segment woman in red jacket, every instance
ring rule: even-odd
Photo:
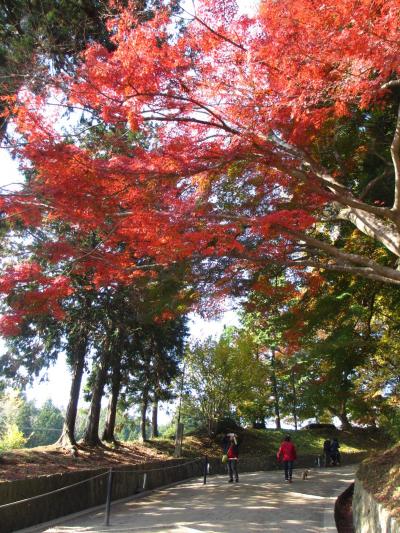
[[[285,480],[291,483],[292,481],[293,462],[297,459],[296,449],[295,445],[291,442],[291,438],[288,434],[284,440],[281,444],[277,454],[277,458],[280,463],[283,459],[284,464]]]
[[[233,477],[235,474],[235,482],[239,482],[238,469],[237,465],[239,457],[239,447],[236,433],[228,433],[225,437],[223,441],[224,454],[226,454],[228,459],[228,463],[229,481],[231,484],[233,481]]]

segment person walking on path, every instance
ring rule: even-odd
[[[326,439],[324,442],[323,447],[324,465],[325,467],[330,466],[331,462],[331,443],[330,439]]]
[[[223,442],[224,450],[224,454],[226,454],[228,458],[228,462],[229,482],[232,483],[235,477],[235,482],[239,482],[238,469],[237,465],[239,457],[239,447],[236,433],[228,433],[225,437]]]
[[[285,481],[292,482],[293,463],[297,458],[296,448],[291,439],[290,435],[287,435],[284,440],[281,444],[279,449],[277,453],[277,458],[279,462],[283,461],[284,465]]]
[[[340,445],[337,438],[333,438],[331,445],[330,451],[331,453],[332,465],[335,466],[340,466],[340,453],[339,451]]]

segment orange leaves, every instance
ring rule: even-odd
[[[20,264],[15,267],[7,267],[3,275],[0,279],[0,293],[7,295],[11,310],[0,319],[0,333],[4,335],[16,335],[19,333],[21,324],[24,318],[31,316],[38,316],[44,314],[49,314],[57,319],[62,319],[64,315],[60,302],[63,298],[67,297],[72,294],[72,290],[69,278],[65,276],[47,277],[42,271],[40,265],[34,262]]]
[[[47,279],[43,276],[41,268],[39,264],[33,262],[31,263],[25,263],[18,265],[15,267],[7,267],[3,275],[0,279],[0,292],[6,294],[10,291],[11,288],[15,288],[18,284],[23,283],[21,284],[36,282],[41,283]]]
[[[21,326],[22,316],[14,314],[4,315],[0,317],[0,335],[7,337],[17,336],[21,330]]]
[[[170,310],[166,309],[159,315],[154,318],[155,323],[162,323],[173,319],[176,318],[176,313],[175,313]]]
[[[347,112],[346,108],[348,103],[358,103],[365,107],[378,98],[381,85],[398,70],[398,19],[398,1],[394,0],[372,3],[368,0],[357,2],[353,0],[330,0],[318,6],[311,0],[302,0],[298,3],[285,0],[281,2],[262,1],[260,11],[260,18],[270,38],[260,52],[270,69],[272,87],[286,87],[286,92],[291,99],[290,107],[297,107],[301,120],[306,112],[312,116],[318,111],[318,104],[322,104],[335,115],[342,116]]]
[[[135,3],[113,1],[121,9],[109,22],[115,45],[113,53],[94,43],[84,53],[76,76],[56,79],[43,96],[23,92],[6,103],[16,114],[15,125],[27,144],[17,150],[30,172],[30,181],[20,194],[3,198],[0,207],[6,216],[15,217],[27,225],[68,227],[77,237],[73,245],[61,239],[40,249],[41,258],[55,265],[73,260],[72,272],[92,271],[97,286],[129,282],[145,274],[137,267],[142,260],[160,266],[192,257],[229,257],[233,263],[232,276],[265,260],[284,260],[293,250],[293,233],[307,231],[315,222],[314,214],[329,196],[315,185],[316,176],[304,158],[329,117],[344,117],[352,105],[367,106],[386,95],[380,88],[383,82],[398,74],[399,38],[397,11],[398,1],[329,0],[319,3],[312,0],[264,0],[255,19],[240,16],[234,0],[199,0],[196,13],[187,14],[185,31],[177,31],[179,21],[166,3],[149,22],[138,19]],[[50,309],[59,296],[68,295],[68,287],[58,280],[39,279],[30,271],[33,299],[26,308]],[[74,126],[66,140],[60,133],[65,105],[84,109],[89,126]],[[27,282],[16,272],[0,281],[8,294]],[[48,103],[55,104],[56,95],[62,103],[61,110],[50,116]]]
[[[16,101],[16,95],[2,95],[4,96],[0,96],[1,107],[2,109],[0,113],[0,117],[7,118],[5,119],[10,118],[15,114],[17,110]]]
[[[259,218],[256,223],[264,235],[268,236],[272,232],[273,234],[280,233],[283,229],[300,231],[304,231],[315,223],[315,217],[306,211],[298,210],[281,210],[277,212],[269,214]]]

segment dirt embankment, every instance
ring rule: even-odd
[[[86,470],[104,468],[108,468],[115,465],[134,464],[169,458],[164,453],[134,444],[128,443],[115,448],[109,447],[90,448],[78,446],[77,456],[73,457],[68,451],[49,446],[18,450],[2,455],[0,465],[0,481],[7,481],[49,474],[69,472],[79,470]]]
[[[390,449],[373,455],[361,464],[357,474],[363,485],[366,490],[373,495],[375,499],[391,512],[392,515],[400,519],[400,444],[397,445]]]
[[[0,481],[12,480],[70,471],[106,468],[112,466],[142,463],[172,459],[174,450],[174,439],[159,438],[144,443],[134,442],[125,442],[118,446],[105,446],[93,448],[78,446],[78,454],[75,458],[67,451],[51,446],[17,450],[0,455]],[[341,444],[341,452],[348,453],[367,451],[376,454],[374,450],[381,449],[388,445],[387,438],[373,430],[355,428],[351,431],[328,430],[307,430],[293,431],[268,429],[264,430],[247,429],[239,431],[240,449],[241,456],[262,456],[274,455],[285,434],[290,433],[300,455],[317,455],[321,453],[324,440],[336,436]],[[204,435],[199,434],[184,437],[183,457],[192,458],[207,455],[211,458],[221,457],[221,442],[224,435],[219,435],[213,440]]]

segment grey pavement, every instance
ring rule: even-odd
[[[229,484],[226,476],[212,476],[205,487],[199,479],[155,491],[144,497],[113,504],[111,510],[110,527],[104,527],[104,512],[97,510],[69,520],[58,521],[58,525],[48,526],[35,531],[46,533],[159,533],[214,533],[225,532],[229,533],[284,532],[298,533],[307,532],[336,532],[333,515],[335,499],[353,481],[355,466],[332,469],[311,470],[308,480],[301,480],[302,470],[296,470],[293,484],[284,484],[282,471],[246,473],[240,476],[240,483]]]

